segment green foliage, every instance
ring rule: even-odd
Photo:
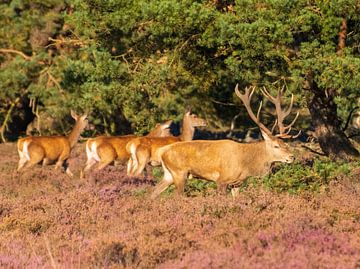
[[[210,194],[212,192],[217,189],[217,186],[215,182],[198,179],[188,179],[185,188],[185,192],[187,196],[197,196],[201,195],[202,196],[206,196]]]
[[[347,175],[351,172],[351,164],[345,162],[343,163],[339,163],[326,160],[315,159],[314,163],[310,166],[300,163],[296,163],[289,165],[284,165],[280,166],[278,171],[273,174],[266,176],[261,180],[264,186],[274,191],[281,192],[298,193],[304,191],[319,191],[321,187],[326,187],[330,181],[342,176]]]
[[[321,90],[336,90],[338,94],[339,114],[344,120],[354,105],[359,93],[360,76],[359,41],[360,8],[357,0],[317,1],[253,1],[230,1],[220,4],[210,0],[189,1],[160,0],[154,1],[135,1],[124,0],[102,1],[54,0],[40,1],[14,0],[0,3],[0,48],[14,49],[25,54],[25,58],[18,53],[0,53],[0,99],[1,123],[17,97],[21,97],[22,106],[17,104],[11,118],[21,113],[29,99],[36,99],[40,110],[46,111],[58,120],[66,122],[70,109],[91,112],[91,119],[99,132],[125,133],[128,122],[136,133],[145,133],[158,122],[169,118],[178,119],[186,107],[192,106],[194,111],[207,118],[212,126],[225,127],[238,112],[239,99],[233,94],[234,85],[239,82],[242,87],[249,84],[265,85],[272,89],[286,83],[289,93],[295,93],[298,101],[298,106],[304,106],[311,93],[303,90],[304,77],[311,71]],[[346,47],[341,53],[337,53],[338,35],[343,17],[347,20],[348,32]],[[245,111],[241,109],[242,119],[248,118]],[[228,106],[223,104],[235,102],[236,106]]]

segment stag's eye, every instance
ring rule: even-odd
[[[277,145],[275,145],[275,146],[273,147],[277,149],[281,147]]]

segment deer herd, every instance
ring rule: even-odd
[[[148,135],[141,137],[135,135],[113,136],[100,136],[88,139],[86,143],[86,151],[87,161],[80,173],[80,178],[84,178],[93,170],[100,170],[111,164],[127,164],[127,175],[132,176],[139,176],[149,162],[152,166],[161,165],[164,172],[163,178],[156,186],[151,196],[155,198],[173,183],[178,194],[183,193],[186,180],[190,174],[194,177],[216,182],[219,189],[238,185],[251,176],[260,176],[268,173],[275,162],[292,163],[295,158],[288,145],[284,143],[281,139],[297,137],[290,135],[290,131],[298,116],[298,112],[290,124],[284,126],[284,120],[291,112],[293,105],[293,95],[288,108],[284,110],[281,104],[284,88],[279,90],[276,97],[272,96],[265,88],[261,89],[262,94],[275,105],[276,117],[275,123],[270,131],[260,120],[261,101],[256,115],[251,109],[251,99],[255,90],[255,86],[246,87],[244,93],[241,93],[236,85],[235,92],[245,106],[249,116],[257,125],[260,129],[263,140],[250,143],[241,143],[230,140],[193,140],[195,128],[206,126],[206,121],[188,111],[184,114],[181,134],[175,138],[170,132],[171,120],[157,125]],[[71,110],[71,115],[75,121],[73,129],[68,136],[30,136],[19,139],[17,145],[20,159],[18,165],[17,171],[42,163],[42,165],[55,164],[55,169],[63,168],[70,177],[74,176],[69,168],[68,161],[71,152],[88,122],[86,114],[79,116]],[[274,134],[274,130],[278,130],[278,134]]]

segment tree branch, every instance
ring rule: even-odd
[[[8,128],[8,122],[9,122],[12,111],[17,103],[21,100],[19,99],[21,98],[17,97],[14,102],[11,103],[10,107],[7,112],[4,120],[0,128],[0,133],[2,142],[5,143],[6,143],[5,135],[4,134],[5,132]]]
[[[25,59],[26,60],[30,61],[32,58],[32,57],[27,55],[21,51],[20,51],[13,49],[0,49],[0,53],[11,53],[19,55]]]

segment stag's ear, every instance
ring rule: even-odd
[[[77,120],[78,119],[78,115],[72,110],[71,111],[71,115],[73,119]]]
[[[260,129],[262,136],[265,141],[271,141],[272,140],[270,135],[265,132],[264,130]]]

